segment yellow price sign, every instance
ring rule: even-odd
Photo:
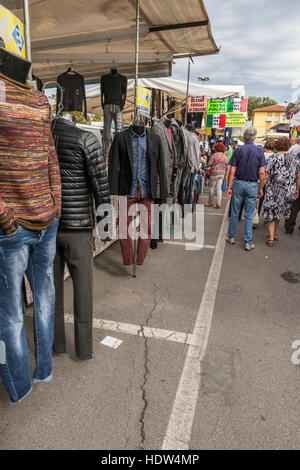
[[[146,116],[150,116],[151,100],[151,90],[138,86],[137,89],[137,108],[139,109],[140,113]]]
[[[0,38],[2,38],[5,44],[5,48],[9,51],[26,58],[26,52],[24,32],[24,27],[22,22],[12,13],[7,9],[0,4]]]

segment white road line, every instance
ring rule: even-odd
[[[204,212],[204,215],[208,215],[219,216],[223,216],[226,214],[224,213],[216,213]]]
[[[184,344],[189,345],[197,346],[198,342],[198,338],[192,334],[161,329],[125,323],[109,320],[99,319],[93,318],[93,328],[95,329],[111,331],[113,332],[133,335],[141,337],[147,337],[153,339],[162,340]],[[65,316],[65,324],[74,324],[74,315],[66,313]],[[27,314],[25,315],[31,317],[33,314]],[[206,326],[202,325],[203,330]]]
[[[169,240],[164,240],[164,243],[162,244],[167,244],[171,245],[188,247],[190,248],[194,248],[195,250],[204,249],[210,249],[214,250],[216,247],[217,246],[207,245],[202,245],[190,242],[186,242]]]
[[[162,446],[162,450],[184,450],[189,449],[189,445],[201,380],[201,363],[206,353],[216,297],[220,276],[225,248],[225,242],[228,226],[228,219],[224,216],[216,248],[201,303],[199,309],[193,335],[198,338],[198,346],[189,346],[185,362],[166,433]]]

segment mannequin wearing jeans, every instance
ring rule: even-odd
[[[112,121],[114,121],[116,133],[123,131],[123,109],[126,101],[127,91],[127,78],[117,72],[117,69],[111,69],[111,73],[101,76],[101,102],[104,114],[103,148],[104,157],[107,157],[111,140],[111,127]]]
[[[13,404],[17,403],[29,394],[33,383],[46,383],[52,379],[52,349],[54,330],[54,304],[55,298],[53,272],[53,263],[55,254],[58,219],[60,215],[61,187],[59,167],[51,132],[51,110],[47,98],[38,91],[9,79],[0,74],[0,178],[1,182],[0,189],[0,375]],[[22,298],[22,285],[24,273],[28,276],[34,298],[34,316],[35,370],[31,377],[30,357],[24,328]]]

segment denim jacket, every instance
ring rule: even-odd
[[[147,145],[147,140],[146,131],[140,136],[136,135],[133,128],[131,134],[132,138],[133,158],[133,175],[131,191],[129,197],[134,199],[136,192],[137,186],[140,186],[141,193],[141,197],[144,198],[151,197],[149,163]]]

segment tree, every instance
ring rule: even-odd
[[[269,106],[278,104],[277,102],[269,97],[258,97],[250,96],[248,99],[248,120],[252,120],[252,113],[254,109],[261,108]]]

